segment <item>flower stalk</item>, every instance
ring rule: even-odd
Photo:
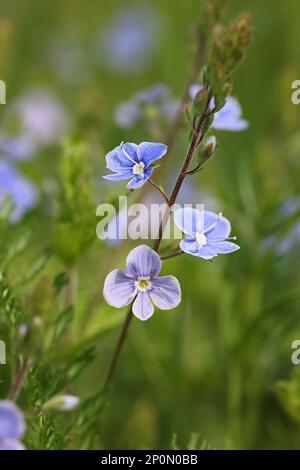
[[[189,167],[194,154],[200,143],[204,135],[203,131],[206,121],[210,116],[209,107],[211,96],[209,91],[204,111],[200,116],[197,124],[193,131],[193,135],[185,157],[184,162],[180,171],[172,192],[170,198],[168,198],[168,204],[170,209],[175,203],[184,180],[188,173]],[[113,376],[116,365],[126,338],[133,315],[132,310],[132,305],[130,305],[126,315],[124,323],[118,340],[115,349],[112,359],[104,384],[105,388],[109,385]],[[160,225],[157,239],[154,241],[152,249],[158,253],[164,229],[170,214],[170,210],[169,210]]]

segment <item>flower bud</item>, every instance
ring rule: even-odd
[[[74,409],[78,406],[80,401],[79,397],[71,395],[61,395],[57,396],[54,396],[43,405],[43,409],[46,410],[66,411],[70,411]]]
[[[205,163],[213,156],[216,150],[217,146],[217,142],[216,137],[213,135],[206,139],[203,145],[199,148],[198,157],[198,164],[202,166]]]

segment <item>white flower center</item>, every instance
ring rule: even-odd
[[[135,285],[139,291],[144,292],[145,292],[151,288],[151,282],[149,278],[150,277],[140,277],[135,281]]]
[[[203,233],[197,232],[195,237],[197,242],[199,246],[204,246],[207,242],[205,235]]]
[[[136,176],[137,174],[139,178],[143,178],[144,174],[144,172],[145,164],[142,162],[138,162],[140,163],[136,163],[133,167],[133,172]]]

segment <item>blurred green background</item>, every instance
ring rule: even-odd
[[[291,361],[291,343],[300,337],[299,249],[300,187],[300,108],[291,103],[291,82],[300,78],[299,31],[299,1],[289,0],[240,2],[230,1],[227,16],[229,20],[245,8],[253,14],[254,41],[244,62],[235,75],[233,94],[239,98],[245,118],[250,122],[249,130],[239,133],[217,132],[219,147],[217,155],[203,172],[193,177],[192,183],[199,196],[209,194],[217,211],[222,211],[232,222],[241,250],[230,256],[218,257],[213,263],[187,256],[168,261],[163,271],[179,277],[183,292],[183,302],[175,311],[158,312],[146,323],[134,320],[115,375],[110,397],[104,412],[99,418],[99,435],[95,448],[170,448],[177,434],[177,447],[246,448],[300,448],[300,370]],[[0,16],[0,77],[7,85],[7,104],[0,107],[0,134],[5,127],[7,110],[16,99],[34,89],[45,89],[56,97],[68,116],[70,133],[79,133],[86,143],[94,194],[91,215],[96,229],[95,207],[119,193],[115,186],[103,183],[104,155],[122,140],[136,142],[151,139],[148,130],[141,127],[124,130],[115,125],[113,117],[116,104],[129,99],[135,92],[159,82],[167,84],[175,97],[179,97],[186,82],[192,55],[192,27],[201,15],[201,0],[176,2],[170,0],[122,1],[13,0],[2,5]],[[133,243],[125,244],[112,261],[116,248],[98,240],[94,235],[94,242],[81,257],[78,264],[78,288],[75,318],[69,343],[80,351],[82,344],[92,344],[96,349],[95,358],[76,382],[73,392],[81,397],[89,396],[101,387],[125,312],[106,306],[101,297],[103,279],[109,270],[108,263],[123,268],[126,255]],[[58,141],[44,147],[32,159],[17,163],[20,170],[35,182],[41,194],[39,205],[20,222],[5,228],[6,240],[31,228],[35,237],[20,262],[10,268],[11,279],[17,272],[25,271],[38,253],[51,243],[58,172],[62,152]],[[145,58],[140,56],[139,63],[115,65],[103,45],[105,33],[119,15],[142,7],[146,10],[146,24],[154,30]],[[187,144],[187,131],[183,128],[169,158],[164,162],[166,175],[174,176]],[[55,255],[46,266],[44,276],[52,276],[65,268]]]

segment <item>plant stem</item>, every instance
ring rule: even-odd
[[[153,180],[149,179],[148,182],[149,183],[157,190],[158,190],[165,200],[169,207],[169,200],[166,194],[159,185],[154,182]]]
[[[209,112],[208,112],[211,95],[209,92],[205,108],[202,114],[199,118],[197,126],[194,130],[192,139],[188,148],[185,159],[177,179],[170,198],[168,199],[169,203],[169,208],[173,207],[184,180],[187,174],[193,155],[199,144],[203,135],[202,131],[206,121],[209,116]],[[115,350],[112,360],[104,385],[107,387],[111,380],[119,357],[128,332],[129,327],[132,319],[132,304],[130,306],[126,316]],[[157,252],[161,242],[164,228],[170,214],[170,209],[160,224],[158,238],[154,241],[152,249]]]
[[[179,256],[184,254],[184,252],[182,251],[179,251],[175,252],[165,256],[162,256],[161,259],[163,261]]]
[[[10,392],[9,395],[9,399],[15,402],[17,399],[23,383],[23,381],[28,370],[30,366],[30,362],[28,357],[26,358],[25,358],[16,376]]]
[[[129,327],[133,316],[132,311],[132,307],[130,304],[130,307],[125,318],[125,320],[118,340],[112,360],[106,378],[104,385],[106,387],[108,386],[110,382],[113,375],[118,358],[122,349],[122,347],[126,338]]]
[[[77,287],[77,273],[74,267],[71,267],[68,273],[68,280],[65,287],[64,298],[64,307],[65,309],[72,305],[74,306]]]
[[[177,197],[182,185],[185,178],[187,176],[190,164],[195,151],[197,148],[203,136],[202,131],[207,118],[208,118],[208,111],[209,105],[211,98],[211,94],[209,93],[205,108],[203,112],[198,121],[196,128],[194,129],[193,136],[190,143],[189,147],[187,151],[185,159],[179,174],[174,186],[172,193],[169,199],[169,205],[170,209],[175,204]],[[158,236],[153,245],[153,250],[158,251],[162,238],[163,232],[169,216],[170,212],[169,212],[160,224]]]

